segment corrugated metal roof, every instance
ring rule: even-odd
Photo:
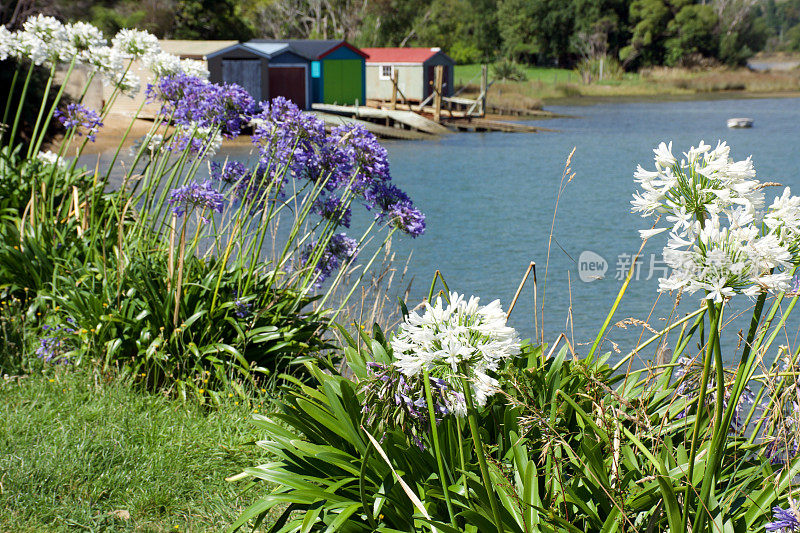
[[[439,48],[363,48],[362,51],[368,54],[367,63],[423,63],[438,53],[442,53]]]
[[[259,42],[253,42],[251,41],[243,44],[244,47],[252,49],[270,57],[284,51],[289,50],[289,45],[285,43]]]
[[[229,47],[239,43],[235,40],[169,40],[163,39],[158,41],[163,51],[182,57],[187,58],[201,59],[209,54]]]
[[[365,55],[358,49],[343,40],[323,40],[301,39],[256,39],[246,42],[246,45],[266,43],[281,43],[288,44],[292,51],[310,60],[316,60],[321,58],[333,50],[342,46],[346,46],[360,55]]]

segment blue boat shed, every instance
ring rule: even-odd
[[[289,51],[308,61],[310,73],[310,103],[321,103],[347,105],[353,105],[357,102],[366,103],[366,62],[367,54],[343,40],[320,40],[300,39],[278,40],[256,39],[246,42],[245,46],[254,47],[262,45],[272,45],[283,44],[288,45]]]

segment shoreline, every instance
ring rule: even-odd
[[[548,106],[585,106],[612,103],[640,103],[725,100],[776,99],[800,98],[800,91],[756,91],[737,90],[733,91],[715,91],[680,94],[669,93],[653,94],[589,95],[568,96],[543,99],[545,112]]]

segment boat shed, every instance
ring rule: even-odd
[[[310,103],[321,103],[351,105],[357,102],[364,103],[366,94],[365,77],[366,72],[365,53],[343,40],[307,40],[303,39],[273,40],[256,39],[246,42],[246,46],[254,46],[268,44],[287,44],[290,51],[308,61],[310,72]]]
[[[393,77],[397,72],[398,97],[407,101],[423,101],[433,92],[434,68],[439,65],[443,66],[443,75],[442,92],[443,96],[452,96],[454,91],[454,69],[455,61],[438,48],[364,48],[363,51],[369,56],[366,61],[366,95],[368,99],[390,100],[393,92]]]

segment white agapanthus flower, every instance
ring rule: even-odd
[[[198,77],[204,79],[208,79],[210,75],[205,62],[191,59],[182,59],[180,62],[180,67],[183,73],[189,76]]]
[[[131,59],[139,59],[149,55],[158,54],[161,50],[157,37],[147,31],[132,29],[121,29],[112,40],[112,45],[114,49],[124,57]]]
[[[699,146],[690,148],[679,162],[672,154],[672,144],[661,143],[654,151],[656,171],[648,171],[639,166],[633,178],[641,187],[632,200],[632,211],[647,217],[658,214],[672,226],[640,231],[642,238],[649,238],[663,231],[671,231],[663,253],[664,262],[671,268],[670,276],[660,279],[659,291],[705,292],[707,299],[720,303],[738,293],[754,296],[766,290],[777,292],[786,290],[791,279],[788,270],[800,255],[800,198],[792,196],[788,188],[765,211],[763,185],[755,179],[755,170],[751,158],[741,161],[732,161],[728,144],[719,141],[715,149],[701,141]]]
[[[141,86],[141,79],[130,71],[121,71],[116,70],[104,73],[103,83],[109,85],[118,87],[121,92],[126,95],[132,97],[139,93]]]
[[[450,294],[450,303],[444,306],[440,296],[432,306],[428,301],[422,316],[415,312],[409,313],[391,342],[394,353],[396,367],[408,377],[416,376],[427,370],[432,377],[446,380],[453,391],[445,400],[449,409],[459,415],[466,414],[466,405],[459,377],[464,377],[471,385],[476,405],[483,406],[487,400],[498,388],[498,382],[489,373],[497,370],[503,361],[520,353],[520,343],[515,329],[506,325],[506,318],[498,299],[484,306],[479,305],[479,298],[472,296],[467,300],[455,292]]]
[[[91,24],[83,22],[76,22],[65,26],[66,38],[77,53],[81,53],[95,47],[107,46],[107,42],[101,30]]]
[[[71,60],[75,53],[75,49],[69,41],[65,26],[55,18],[39,14],[33,17],[29,17],[23,24],[23,30],[17,33],[18,44],[21,55],[26,56],[36,65],[49,65],[64,60]]]
[[[160,52],[155,54],[149,54],[143,57],[143,63],[145,67],[151,70],[156,78],[177,74],[181,71],[181,63],[180,58],[172,54],[165,52]]]
[[[55,165],[59,167],[65,167],[66,163],[63,158],[59,157],[57,154],[49,150],[45,152],[41,152],[37,155],[37,159],[42,162],[48,165]]]
[[[11,57],[17,57],[19,52],[16,34],[9,31],[4,25],[0,25],[0,61],[4,61]]]

